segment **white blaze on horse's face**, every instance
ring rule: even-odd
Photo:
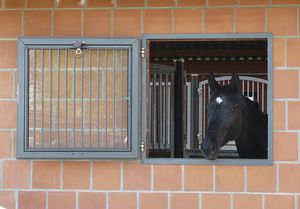
[[[223,101],[224,100],[220,97],[217,97],[216,100],[217,104],[221,104]]]

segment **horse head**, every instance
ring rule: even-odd
[[[213,74],[209,74],[208,80],[209,86],[212,93],[208,105],[208,125],[205,138],[202,140],[201,149],[206,159],[215,160],[221,147],[229,141],[234,139],[238,137],[241,131],[241,124],[242,116],[241,109],[243,97],[240,91],[240,83],[238,75],[233,74],[231,81],[229,85],[221,86],[219,84],[214,78]]]

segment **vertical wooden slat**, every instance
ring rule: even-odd
[[[41,86],[42,84],[42,89],[41,106],[41,143],[43,148],[44,146],[44,51],[45,50],[41,49],[41,63],[42,77],[42,81]]]
[[[57,54],[57,86],[56,84],[57,88],[57,131],[58,147],[60,142],[59,136],[60,122],[60,115],[59,117],[60,111],[60,98],[59,94],[60,92],[60,49],[58,49]]]

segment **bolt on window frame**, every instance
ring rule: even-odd
[[[18,43],[18,67],[19,71],[18,102],[18,116],[17,139],[17,157],[20,159],[134,159],[138,157],[138,141],[139,97],[139,86],[138,55],[138,39],[134,38],[61,38],[40,38],[20,37]],[[74,42],[84,43],[84,49],[128,49],[129,63],[128,73],[130,71],[130,83],[128,83],[127,87],[129,94],[129,98],[127,110],[127,116],[129,149],[121,151],[119,150],[102,150],[83,148],[58,150],[56,149],[51,150],[51,149],[44,150],[40,149],[36,150],[27,148],[27,144],[29,128],[29,55],[29,50],[34,49],[76,49]]]

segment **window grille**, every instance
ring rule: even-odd
[[[138,73],[137,68],[137,41],[133,39],[24,39],[19,40],[19,86],[18,156],[22,158],[133,158],[137,156]]]

